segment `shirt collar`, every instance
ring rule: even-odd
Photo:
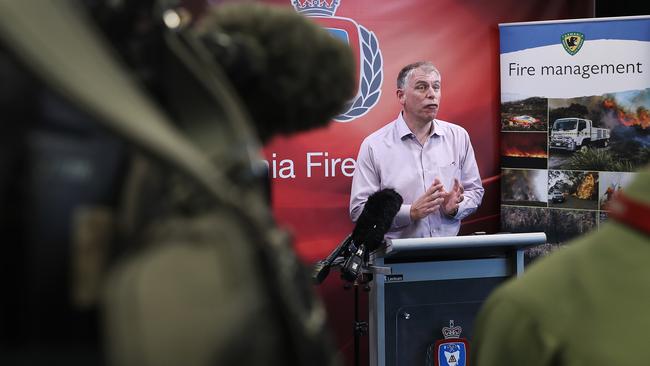
[[[413,134],[404,120],[401,111],[396,120],[396,126],[399,137],[402,139]],[[444,129],[437,119],[433,119],[433,130],[428,137],[432,137],[433,135],[437,135],[444,136]]]

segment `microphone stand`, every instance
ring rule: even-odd
[[[360,276],[356,278],[352,284],[354,293],[354,321],[353,325],[354,337],[354,366],[360,366],[360,343],[361,337],[368,334],[369,326],[368,321],[360,321],[359,310],[359,286],[362,285],[365,292],[369,292],[370,290],[369,282],[373,280],[373,274],[390,274],[391,272],[390,267],[384,267],[368,264],[368,253],[365,253],[364,264],[361,270]],[[346,283],[343,289],[349,289],[350,284]]]
[[[360,342],[361,336],[366,335],[369,329],[368,322],[360,320],[359,311],[359,286],[363,285],[366,292],[370,291],[370,287],[368,284],[373,278],[373,273],[380,274],[391,274],[390,267],[375,266],[369,263],[369,253],[364,251],[361,267],[356,277],[353,281],[348,275],[340,277],[345,281],[343,288],[347,290],[352,286],[354,289],[354,321],[353,325],[354,347],[354,366],[360,366]],[[347,252],[352,244],[352,238],[350,234],[344,241],[336,248],[330,254],[327,258],[318,262],[313,269],[312,278],[316,284],[321,284],[329,274],[331,268],[343,268],[346,264],[346,259],[343,255]]]
[[[360,320],[359,315],[359,280],[356,280],[353,285],[354,289],[354,355],[354,366],[360,366],[360,343],[361,337],[368,333],[368,322]],[[369,289],[367,282],[364,285],[364,290],[368,291]]]

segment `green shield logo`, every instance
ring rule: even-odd
[[[571,55],[575,55],[581,48],[584,42],[585,38],[584,34],[579,32],[568,32],[561,35],[561,42],[565,50]]]

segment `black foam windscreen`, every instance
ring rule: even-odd
[[[376,192],[370,195],[358,219],[352,234],[353,241],[358,245],[364,244],[368,250],[372,251],[378,248],[383,241],[384,236],[390,228],[393,220],[400,208],[403,202],[402,196],[393,189],[387,188]]]

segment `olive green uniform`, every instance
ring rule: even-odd
[[[644,365],[650,363],[650,315],[650,235],[611,219],[598,230],[581,238],[546,258],[538,260],[521,278],[510,281],[499,288],[490,296],[479,313],[475,327],[472,351],[473,365],[481,366],[504,365]],[[650,207],[650,172],[646,170],[624,191],[627,196]]]

